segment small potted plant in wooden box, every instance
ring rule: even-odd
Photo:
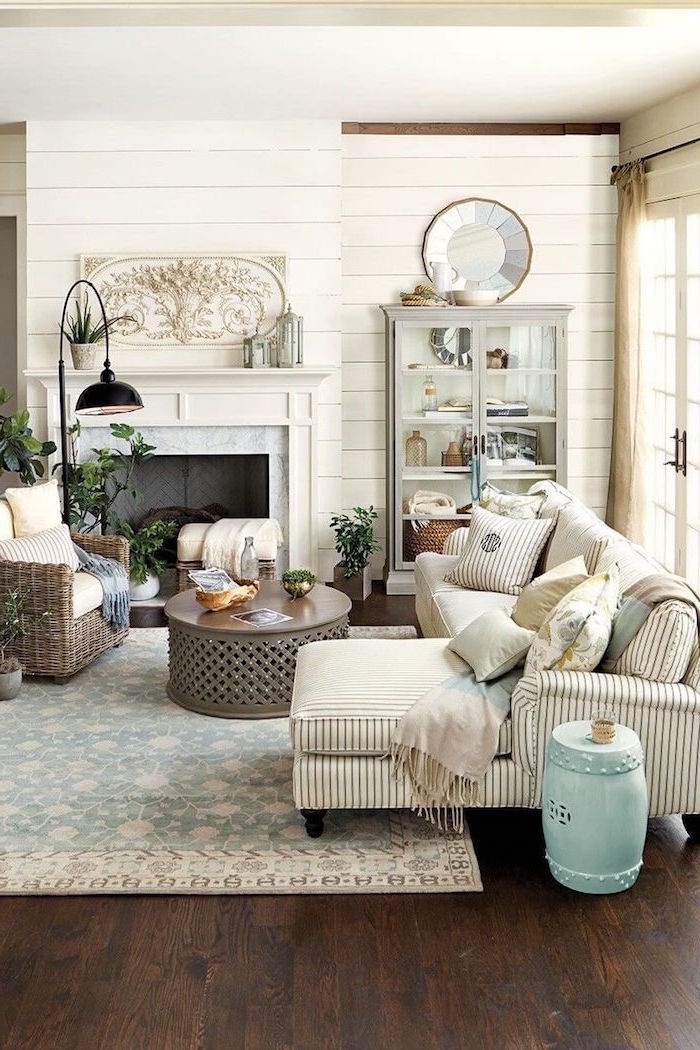
[[[371,505],[369,508],[355,507],[352,516],[346,514],[334,515],[331,519],[331,526],[335,533],[335,546],[342,559],[334,568],[334,586],[346,593],[351,600],[365,600],[371,592],[371,574],[369,564],[370,555],[380,548],[375,540],[373,523],[378,515]]]

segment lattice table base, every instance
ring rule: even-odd
[[[169,681],[167,689],[169,698],[187,709],[214,716],[233,718],[279,717],[289,714],[298,648],[310,642],[329,639],[348,638],[348,617],[344,616],[320,629],[298,634],[291,633],[260,637],[209,637],[187,632],[179,623],[170,621],[169,640]]]

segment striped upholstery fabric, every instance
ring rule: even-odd
[[[415,567],[416,601],[416,612],[424,637],[451,639],[483,612],[496,608],[511,608],[515,601],[514,597],[504,594],[467,590],[445,581],[445,574],[458,563],[458,559],[426,551],[418,556]]]
[[[681,682],[686,672],[698,637],[697,616],[694,609],[684,602],[672,600],[661,604],[650,615],[614,665],[613,672],[622,675],[630,675],[665,683]]]
[[[442,554],[448,556],[462,556],[465,550],[468,541],[469,531],[469,527],[460,527],[453,531],[444,542],[443,547]]]
[[[407,778],[393,779],[390,759],[377,756],[322,755],[301,753],[295,755],[293,771],[293,795],[296,808],[325,809],[339,809],[410,808],[413,803],[410,784]],[[479,787],[479,805],[489,807],[533,807],[535,780],[506,757],[494,759]]]
[[[553,527],[553,520],[518,520],[491,513],[476,506],[473,511],[468,540],[464,555],[453,571],[446,576],[446,581],[467,588],[516,595],[533,577],[539,556]]]
[[[290,735],[295,752],[383,755],[388,751],[394,729],[403,715],[424,693],[450,676],[464,671],[467,666],[462,659],[448,649],[444,639],[422,640],[419,645],[401,640],[369,639],[328,641],[306,646],[299,651],[290,719]],[[508,719],[502,724],[497,753],[508,754],[511,748],[511,727]]]
[[[512,700],[513,737],[513,761],[536,780],[532,805],[540,806],[546,746],[554,726],[573,720],[588,719],[602,706],[611,707],[619,723],[632,727],[640,737],[644,751],[651,816],[673,813],[692,813],[700,811],[700,694],[685,684],[664,684],[633,677],[586,672],[547,671],[524,677],[517,685]]]
[[[700,638],[696,642],[683,682],[698,692],[700,692]]]
[[[615,565],[619,568],[621,591],[624,592],[633,584],[650,575],[663,571],[643,550],[621,537],[616,540],[604,546],[599,556],[596,568],[596,572],[607,571]]]
[[[618,534],[609,528],[591,511],[578,501],[573,500],[568,504],[560,507],[556,516],[556,527],[549,544],[545,564],[546,571],[578,555],[586,554],[594,540],[606,538],[611,542],[620,538]]]
[[[67,565],[76,572],[80,563],[74,549],[68,526],[63,524],[36,534],[15,539],[0,541],[0,560],[25,563]]]

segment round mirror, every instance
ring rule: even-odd
[[[441,281],[448,272],[452,275],[452,291],[464,294],[455,296],[457,301],[463,301],[473,294],[475,302],[501,301],[514,292],[520,285],[529,271],[532,247],[528,231],[517,214],[499,202],[480,198],[469,198],[453,203],[436,215],[424,235],[423,256],[426,272],[433,281],[439,274]]]

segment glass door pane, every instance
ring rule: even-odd
[[[685,479],[685,543],[683,544],[685,565],[679,567],[693,587],[700,586],[700,210],[687,216],[686,227],[686,277],[687,287],[685,299],[686,310],[685,401],[682,426],[686,433],[686,447],[687,473]]]
[[[647,542],[653,556],[667,568],[674,571],[676,562],[676,471],[666,463],[674,458],[673,435],[677,424],[676,383],[676,222],[673,216],[655,218],[647,224],[645,251],[647,317],[645,323],[647,335],[647,373],[650,377],[650,416],[649,437],[652,461],[652,480],[647,520]]]
[[[399,567],[407,567],[414,561],[428,535],[447,521],[464,516],[466,505],[471,502],[471,474],[473,430],[473,408],[472,331],[468,328],[432,328],[403,322],[401,332],[401,350],[397,363],[397,403],[395,465],[397,484],[396,498],[402,509],[401,525],[397,541]]]
[[[497,485],[514,490],[527,490],[537,478],[556,478],[557,454],[557,339],[555,325],[514,323],[509,325],[487,325],[484,334],[485,370],[484,402],[485,406],[486,449],[482,481],[489,477]]]

